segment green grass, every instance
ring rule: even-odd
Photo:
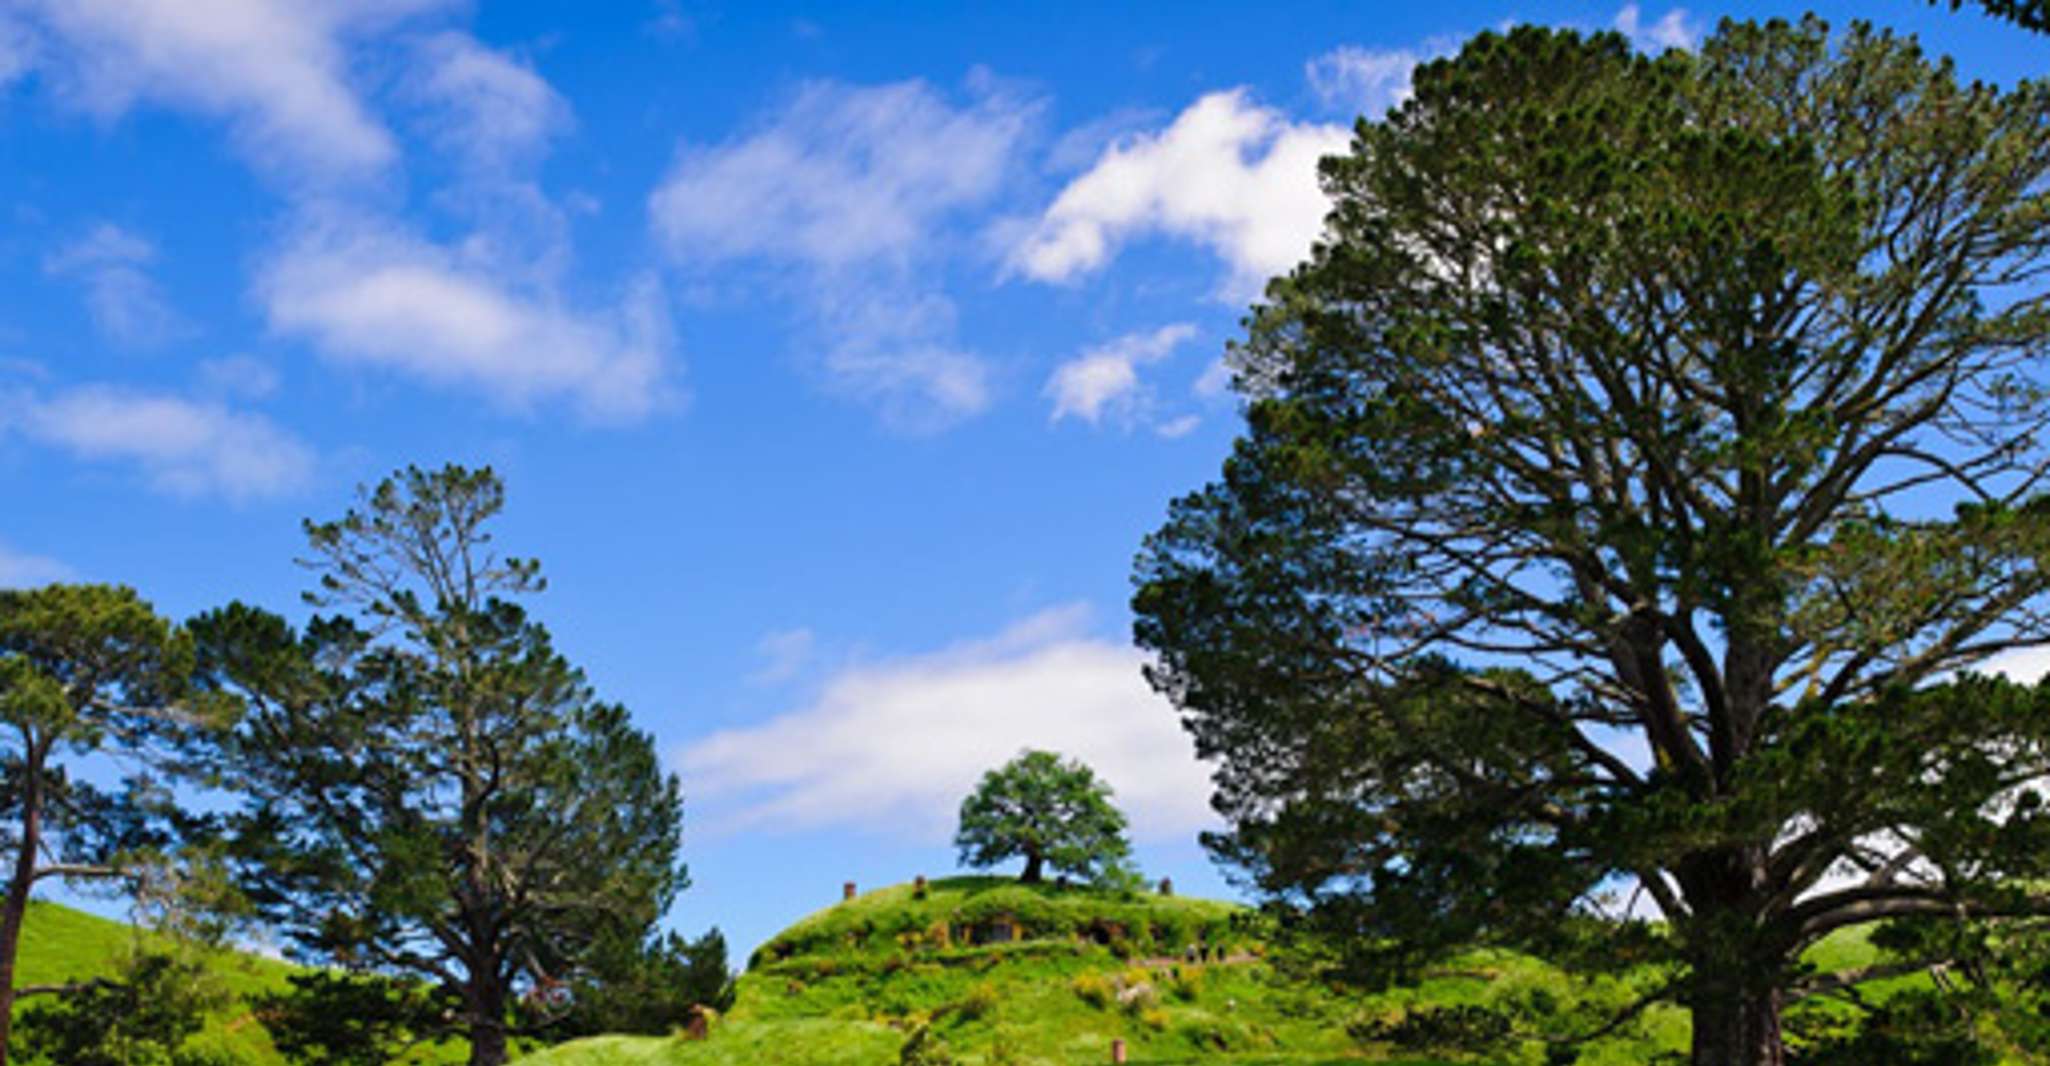
[[[120,960],[141,945],[162,944],[159,938],[134,927],[51,902],[32,901],[24,923],[17,960],[17,981],[19,985],[68,983],[115,974]],[[221,951],[207,955],[208,968],[232,997],[229,1007],[209,1017],[203,1030],[192,1040],[194,1048],[219,1053],[244,1066],[284,1066],[286,1060],[277,1050],[268,1033],[251,1012],[249,999],[263,994],[288,990],[287,978],[301,968],[281,960],[245,952]],[[396,1063],[406,1066],[438,1066],[465,1061],[468,1047],[458,1041],[443,1045],[415,1048]],[[33,999],[17,1004],[17,1013],[37,1002]]]
[[[764,1062],[801,1066],[888,1066],[916,1027],[928,1024],[963,1066],[1056,1066],[1109,1062],[1112,1040],[1124,1040],[1132,1063],[1321,1066],[1372,1061],[1429,1066],[1446,1060],[1393,1056],[1386,1049],[1362,1048],[1346,1031],[1346,1022],[1371,1012],[1394,1012],[1409,1004],[1485,1003],[1561,980],[1535,961],[1499,953],[1477,954],[1419,988],[1372,998],[1286,977],[1265,961],[1262,922],[1243,906],[1209,900],[1020,884],[1006,879],[978,877],[936,880],[921,894],[906,884],[878,890],[807,916],[761,946],[742,979],[735,1007],[702,1042],[676,1037],[606,1037],[570,1043],[523,1059],[523,1066],[722,1066]],[[1025,940],[979,944],[1000,918],[1014,924]],[[1614,1062],[1644,1061],[1646,1048],[1631,1045]],[[1662,1018],[1652,1018],[1655,1042],[1668,1042]],[[1205,962],[1187,962],[1190,945],[1206,948]],[[1098,942],[1108,930],[1120,934],[1111,945]]]
[[[32,900],[24,922],[17,960],[17,982],[22,985],[67,983],[114,974],[120,959],[153,938],[129,926],[54,903]],[[247,997],[283,989],[295,967],[282,961],[248,953],[221,951],[208,956],[209,967],[235,999],[232,1006],[208,1019],[206,1027],[194,1041],[198,1046],[230,1055],[234,1060],[258,1066],[283,1062],[262,1025],[248,1012]],[[33,998],[18,1006],[18,1010],[36,1002]]]
[[[735,1007],[704,1039],[611,1036],[573,1042],[523,1058],[521,1066],[727,1066],[771,1062],[788,1066],[889,1066],[913,1029],[928,1024],[962,1066],[1062,1066],[1108,1062],[1111,1040],[1126,1040],[1131,1063],[1152,1066],[1330,1066],[1368,1062],[1428,1066],[1457,1062],[1520,1066],[1543,1061],[1536,1042],[1494,1057],[1405,1058],[1388,1046],[1362,1046],[1345,1032],[1348,1021],[1397,1017],[1406,1009],[1473,1005],[1499,1007],[1543,1001],[1584,1007],[1588,1018],[1626,1003],[1654,981],[1649,973],[1580,981],[1534,959],[1503,952],[1472,952],[1416,987],[1367,996],[1286,977],[1264,961],[1260,922],[1242,907],[1215,901],[1025,885],[999,878],[957,878],[933,882],[921,896],[906,884],[878,890],[805,917],[761,946],[742,979]],[[1582,1053],[1579,1066],[1634,1066],[1685,1046],[1689,1027],[1684,1010],[1662,1005]],[[1827,970],[1869,962],[1876,952],[1862,935],[1846,932],[1821,945],[1810,959]],[[1005,943],[973,943],[1000,916],[1016,922],[1028,939]],[[1188,965],[1181,952],[1192,942],[1225,948],[1229,961]],[[1154,988],[1143,1004],[1119,1005],[1114,990],[1143,982]],[[1111,924],[1128,934],[1114,947],[1098,944],[1093,936]]]

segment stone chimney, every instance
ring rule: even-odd
[[[1163,877],[1160,881],[1158,887],[1158,893],[1162,896],[1171,896],[1174,894],[1173,889],[1173,884],[1171,878]]]
[[[854,899],[857,893],[857,888],[856,883],[852,881],[848,881],[843,884],[843,900],[850,900]]]

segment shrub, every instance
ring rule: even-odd
[[[954,1006],[955,1012],[964,1020],[975,1020],[986,1016],[995,1010],[1000,1000],[1000,996],[994,984],[988,981],[976,983]]]
[[[1159,1005],[1159,995],[1153,984],[1147,981],[1141,981],[1135,984],[1126,984],[1118,994],[1118,1003],[1129,1013],[1140,1014]]]
[[[1476,1005],[1458,1005],[1446,1007],[1417,1007],[1404,1010],[1392,1017],[1362,1017],[1347,1025],[1347,1033],[1361,1043],[1389,1043],[1405,1050],[1449,1049],[1472,1053],[1482,1053],[1498,1048],[1512,1036],[1513,1025],[1508,1013]]]
[[[1199,1000],[1206,973],[1204,967],[1200,965],[1190,964],[1177,967],[1169,986],[1170,993],[1180,1001],[1192,1003]]]
[[[1099,1009],[1108,1009],[1116,997],[1116,991],[1111,981],[1101,975],[1085,973],[1074,978],[1071,986],[1076,995],[1086,1003]]]
[[[1138,1020],[1149,1028],[1157,1032],[1166,1030],[1170,1020],[1168,1013],[1163,1009],[1152,1007],[1138,1012]]]

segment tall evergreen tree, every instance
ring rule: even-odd
[[[195,620],[204,677],[244,698],[249,708],[232,741],[231,766],[250,801],[238,824],[250,896],[307,958],[368,972],[435,981],[461,1003],[453,1029],[469,1041],[475,1066],[502,1064],[513,1029],[550,1017],[598,945],[642,935],[686,882],[679,860],[682,808],[677,784],[623,707],[598,701],[583,676],[555,651],[545,630],[508,598],[543,588],[535,562],[496,555],[487,523],[503,508],[503,486],[494,473],[451,466],[432,473],[411,468],[380,484],[340,520],[306,525],[319,587],[308,599],[336,613],[316,616],[298,633],[275,615],[237,604]]]
[[[1312,260],[1271,285],[1233,359],[1248,424],[1218,482],[1180,500],[1140,557],[1136,637],[1158,655],[1151,676],[1219,767],[1217,805],[1234,826],[1213,848],[1340,938],[1359,977],[1401,976],[1438,952],[1479,941],[1561,952],[1589,909],[1621,883],[1664,913],[1664,933],[1606,925],[1605,957],[1662,963],[1673,979],[1655,992],[1690,1007],[1696,1066],[1783,1062],[1782,1009],[1876,973],[1804,974],[1801,953],[1833,932],[1883,920],[1944,923],[2043,913],[2050,876],[2050,822],[2035,790],[2050,772],[2050,692],[1958,675],[1991,655],[2050,642],[2043,356],[2050,353],[2050,85],[1963,85],[1912,43],[1861,25],[1837,36],[1815,20],[1725,25],[1694,54],[1638,55],[1624,39],[1529,29],[1487,35],[1416,73],[1414,97],[1322,166],[1333,209]],[[1926,936],[1920,963],[1941,964],[1960,937]]]

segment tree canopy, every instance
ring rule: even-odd
[[[2020,26],[2042,33],[2050,33],[2050,4],[2043,0],[1977,0],[1978,4],[1991,16],[2011,21]],[[1953,12],[1963,6],[1964,0],[1947,0]],[[1931,0],[1932,4],[1943,0]]]
[[[512,597],[542,588],[537,563],[496,554],[487,524],[503,507],[503,486],[493,472],[450,466],[434,473],[410,468],[380,484],[340,520],[306,525],[319,587],[308,599],[333,610],[295,630],[276,615],[239,604],[194,621],[205,680],[243,697],[249,708],[228,749],[234,782],[248,797],[236,834],[248,893],[305,957],[366,974],[428,980],[456,1003],[455,1026],[479,1066],[505,1061],[508,1031],[560,1015],[571,987],[601,944],[639,940],[686,882],[680,861],[681,805],[677,783],[623,707],[603,702]],[[433,1036],[429,1018],[386,1028]]]
[[[1129,855],[1125,817],[1110,801],[1112,791],[1086,764],[1045,751],[1027,750],[1006,764],[985,773],[975,790],[963,800],[955,841],[963,865],[983,869],[1018,857],[1025,860],[1021,881],[1038,883],[1047,868],[1093,881],[1120,874]]]
[[[1137,565],[1136,637],[1157,656],[1150,676],[1218,767],[1216,804],[1233,826],[1209,842],[1265,890],[1340,937],[1355,977],[1399,977],[1453,944],[1500,943],[1564,953],[1572,917],[1609,909],[1601,957],[1662,960],[1672,981],[1652,991],[1691,1008],[1696,1064],[1782,1062],[1782,1009],[1872,974],[1804,974],[1800,952],[1834,930],[1884,919],[1911,923],[2036,914],[2050,861],[2050,824],[2033,789],[2050,769],[2050,693],[1961,673],[2001,652],[2044,644],[2050,504],[2044,497],[2042,358],[2050,348],[2050,301],[2041,288],[2050,242],[2050,87],[1965,85],[1911,42],[1859,24],[1837,34],[1811,20],[1725,24],[1693,54],[1637,55],[1621,37],[1523,28],[1485,35],[1415,73],[1414,96],[1321,168],[1333,209],[1311,260],[1272,284],[1230,357],[1248,423],[1218,481],[1176,502]],[[1634,936],[1623,914],[1658,911],[1670,935]],[[1961,938],[1929,937],[1910,964],[1950,959]]]
[[[128,887],[177,858],[178,820],[163,774],[181,772],[178,755],[189,743],[225,725],[233,706],[223,701],[187,698],[193,649],[188,634],[162,617],[133,590],[117,586],[56,584],[34,589],[0,590],[0,763],[0,811],[7,825],[0,841],[14,853],[4,903],[0,903],[0,1066],[7,1063],[16,996],[15,958],[30,895],[39,887],[58,880]],[[66,761],[95,754],[120,757],[130,771],[118,788],[98,787],[69,773]]]

